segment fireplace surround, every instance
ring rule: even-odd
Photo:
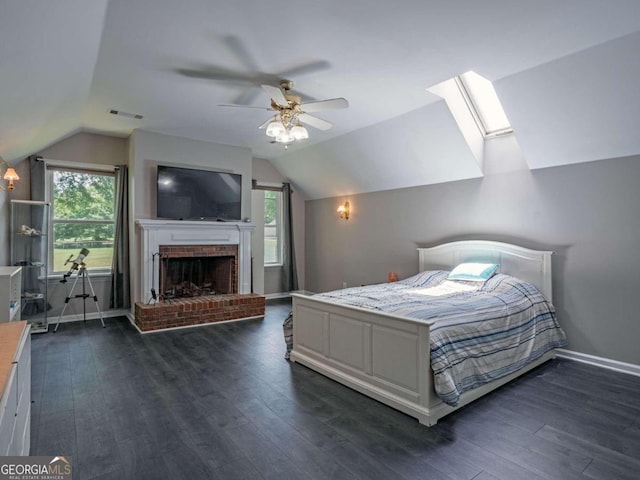
[[[242,222],[219,222],[140,219],[136,221],[139,232],[140,257],[138,262],[140,275],[137,279],[134,321],[137,328],[143,332],[264,316],[265,297],[251,293],[251,234],[254,228],[253,224]],[[185,259],[185,267],[177,267],[177,272],[170,273],[165,263],[179,258]],[[196,273],[196,281],[181,277],[189,269]],[[187,295],[176,295],[177,290],[187,290]],[[168,273],[171,284],[166,284]]]

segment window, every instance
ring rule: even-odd
[[[266,266],[271,265],[282,265],[282,242],[282,191],[272,190],[264,190],[264,263]]]
[[[48,166],[47,171],[50,200],[52,204],[50,234],[52,239],[50,257],[53,261],[53,273],[63,273],[69,268],[65,263],[69,258],[75,259],[83,247],[90,251],[85,260],[88,269],[100,271],[109,271],[112,263],[113,243],[115,228],[115,179],[113,171],[97,171]]]
[[[491,81],[472,71],[469,71],[428,88],[427,91],[443,98],[446,102],[465,138],[469,142],[468,136],[475,137],[477,131],[483,140],[506,134],[511,134],[513,130]]]
[[[512,128],[491,81],[472,71],[470,71],[455,77],[459,90],[476,122],[478,127],[485,138],[493,136],[505,134],[513,132]]]

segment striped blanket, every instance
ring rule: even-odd
[[[375,310],[415,319],[435,321],[430,330],[431,367],[433,371],[436,394],[446,403],[456,406],[462,393],[516,371],[553,349],[567,345],[566,338],[557,322],[554,308],[533,285],[504,274],[497,274],[484,282],[455,281],[447,280],[448,271],[425,271],[403,281],[345,289],[319,294],[315,297],[337,303]]]

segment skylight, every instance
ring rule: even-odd
[[[523,158],[512,128],[509,122],[491,82],[487,79],[471,71],[448,79],[437,84],[427,88],[428,92],[443,98],[459,130],[483,173],[486,169],[485,159],[489,160],[493,168],[502,162],[501,158],[497,160],[495,152],[509,148],[514,154],[514,158]],[[509,169],[513,166],[510,162]]]
[[[455,77],[456,84],[467,106],[483,136],[486,138],[511,133],[513,130],[506,115],[491,81],[472,71],[470,71]]]

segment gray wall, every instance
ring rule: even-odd
[[[640,156],[537,170],[494,174],[478,179],[311,201],[306,203],[306,289],[317,292],[340,288],[345,281],[349,286],[384,281],[391,269],[404,278],[417,272],[417,247],[433,245],[445,241],[479,238],[515,243],[526,247],[553,250],[554,301],[560,322],[568,336],[570,350],[640,365],[639,285],[640,257],[637,253],[640,242],[640,190],[637,186],[640,179]],[[348,198],[353,213],[348,221],[340,220],[335,212],[338,204]]]
[[[53,160],[58,160],[88,164],[117,165],[127,163],[127,139],[96,134],[85,132],[81,132],[60,141],[41,151],[36,154],[46,159]],[[50,279],[48,286],[48,302],[52,307],[48,314],[50,324],[56,322],[64,306],[64,301],[72,285],[71,281],[66,284],[61,284],[58,279]],[[30,200],[30,178],[28,161],[24,159],[15,166],[20,178],[13,192],[6,196],[7,208],[10,199]],[[91,279],[101,310],[107,311],[110,297],[110,276],[93,274]],[[3,229],[9,229],[10,220],[9,208],[5,212],[2,206],[2,197],[0,197],[0,235]],[[70,302],[65,312],[65,316],[82,315],[83,301]],[[6,260],[0,264],[6,264],[9,260],[9,245],[8,240],[0,250],[0,256],[5,255]],[[87,313],[96,313],[96,308],[90,299],[87,303]],[[91,258],[86,259],[89,265]]]

